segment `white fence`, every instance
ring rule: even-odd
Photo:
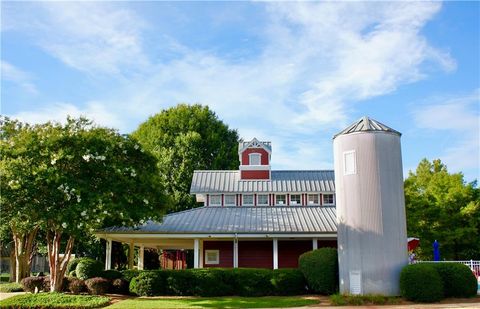
[[[468,266],[472,271],[477,279],[480,277],[480,260],[460,260],[458,261],[416,261],[416,263],[461,263]]]

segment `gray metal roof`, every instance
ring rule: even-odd
[[[170,233],[174,234],[195,233],[205,234],[214,233],[219,234],[224,233],[228,234],[233,233],[250,233],[254,234],[261,233],[333,233],[337,232],[335,207],[307,206],[302,207],[298,206],[281,207],[277,206],[271,207],[218,207],[206,206],[175,213],[164,216],[162,223],[150,221],[143,225],[135,228],[121,227],[109,227],[96,233],[157,233],[161,234]]]
[[[251,179],[245,180],[240,180],[240,171],[210,171],[194,171],[190,192],[193,194],[200,193],[236,193],[259,192],[333,192],[335,191],[334,178],[334,171],[329,170],[319,171],[271,171],[271,180],[255,180]]]
[[[334,138],[340,135],[348,134],[358,132],[377,131],[388,132],[396,134],[401,135],[401,133],[375,120],[366,116],[364,116],[349,126],[345,129],[335,135],[334,134]]]

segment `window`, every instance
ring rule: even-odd
[[[235,206],[236,204],[236,195],[224,195],[224,205],[227,206]]]
[[[308,194],[308,205],[319,205],[319,195],[317,194]]]
[[[301,195],[299,194],[291,194],[290,197],[290,205],[301,205]]]
[[[242,199],[243,201],[243,205],[253,205],[254,203],[254,195],[252,194],[244,194]]]
[[[334,195],[332,194],[324,194],[323,197],[323,204],[326,205],[333,205],[334,203]]]
[[[221,206],[221,195],[217,194],[219,195],[210,195],[210,204],[208,205],[215,206]]]
[[[205,264],[211,265],[215,264],[219,264],[219,250],[205,250]]]
[[[283,195],[278,195],[274,196],[276,197],[276,205],[286,205],[286,195],[282,194]]]
[[[269,203],[269,199],[268,201],[269,197],[268,194],[258,194],[257,197],[257,205],[268,205]]]
[[[253,153],[249,154],[249,165],[261,165],[261,154],[257,153]]]
[[[356,155],[354,150],[350,151],[348,151],[343,153],[344,159],[344,175],[349,175],[356,174]]]

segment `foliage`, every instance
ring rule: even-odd
[[[445,260],[480,259],[480,208],[480,189],[476,187],[476,182],[466,184],[462,173],[449,173],[446,166],[439,160],[434,160],[433,162],[423,159],[419,164],[415,172],[410,172],[408,177],[405,181],[405,195],[407,222],[408,235],[420,238],[421,244],[418,254],[419,259],[431,260],[433,256],[433,250],[432,245],[435,240],[439,240],[441,256]]]
[[[14,283],[1,283],[0,286],[0,292],[2,293],[19,292],[23,291],[23,289],[22,284],[17,283],[13,282]]]
[[[475,276],[469,267],[463,264],[457,263],[432,263],[432,265],[438,273],[442,279],[444,296],[448,298],[449,297],[474,297],[477,293],[477,281]]]
[[[6,119],[2,124],[1,138],[2,152],[1,170],[2,210],[1,223],[17,225],[24,222],[26,227],[40,226],[46,233],[53,290],[59,291],[75,239],[85,237],[98,228],[115,223],[125,226],[133,226],[149,218],[160,219],[166,201],[161,184],[155,158],[143,150],[133,138],[119,134],[116,130],[94,126],[88,119],[67,119],[66,124],[50,123],[30,126]],[[66,252],[64,257],[59,257],[59,252]]]
[[[107,279],[99,277],[94,277],[96,278],[92,278],[85,280],[85,284],[90,294],[99,295],[100,295],[104,294],[108,292],[110,288],[110,281]]]
[[[127,269],[129,270],[125,270],[121,271],[122,275],[122,278],[126,280],[127,282],[131,282],[134,277],[138,276],[141,272],[140,270],[132,269]]]
[[[111,270],[106,270],[102,271],[100,277],[105,278],[111,280],[122,278],[122,274],[121,272],[116,270],[110,269]]]
[[[400,276],[400,292],[403,297],[409,300],[420,302],[435,302],[441,300],[444,296],[442,279],[431,263],[420,263],[405,266],[402,270]]]
[[[153,308],[277,308],[298,307],[318,304],[319,301],[315,299],[309,299],[296,296],[294,297],[270,296],[268,297],[225,297],[203,298],[181,298],[155,299],[141,298],[129,299],[113,304],[110,308],[120,309],[123,308],[127,309],[134,308],[142,309]]]
[[[271,280],[271,284],[273,285],[275,295],[298,295],[305,294],[306,290],[306,283],[305,278],[300,270],[296,269],[278,269],[273,271],[273,276]]]
[[[44,282],[44,278],[46,277],[27,277],[23,279],[22,278],[21,283],[24,291],[33,293],[36,291],[41,291],[43,290]]]
[[[83,280],[76,278],[69,278],[68,281],[68,289],[71,293],[75,294],[79,294],[88,290],[87,289],[85,282]]]
[[[394,305],[399,304],[401,299],[398,297],[387,296],[381,295],[351,295],[335,294],[330,296],[330,300],[333,306],[346,306],[348,305],[353,306],[378,305]]]
[[[120,278],[116,279],[113,279],[111,282],[111,292],[114,293],[118,294],[122,294],[126,295],[129,294],[129,282],[124,279]]]
[[[77,266],[81,261],[85,260],[89,260],[92,258],[86,257],[79,257],[81,258],[76,258],[72,260],[71,259],[67,265],[67,269],[66,272],[70,274],[73,271],[75,271]]]
[[[336,293],[338,290],[338,261],[337,250],[333,248],[320,248],[320,249],[307,252],[303,254],[299,257],[299,268],[305,277],[308,285],[311,290],[320,294],[329,295]]]
[[[68,276],[71,277],[76,277],[76,270],[73,270],[69,272]]]
[[[82,295],[71,295],[59,293],[42,293],[38,294],[27,294],[14,296],[1,301],[0,302],[0,307],[5,308],[35,308],[39,309],[48,308],[95,308],[105,306],[110,302],[110,298],[102,296]]]
[[[162,184],[164,185],[169,195],[173,197],[173,204],[168,211],[173,212],[198,206],[194,198],[190,193],[190,184],[194,170],[225,170],[238,168],[238,135],[236,131],[228,128],[207,106],[179,104],[175,107],[164,110],[153,116],[143,123],[139,127],[133,134],[145,148],[152,152],[158,160]]]
[[[305,282],[303,276],[298,270],[292,269],[271,270],[267,269],[254,269],[242,268],[236,269],[206,268],[204,269],[170,270],[142,271],[130,281],[130,292],[142,296],[169,295],[223,296],[231,295],[250,296],[282,295],[305,294]]]
[[[99,277],[102,273],[103,265],[102,263],[93,259],[83,259],[77,264],[76,269],[76,277],[80,279],[84,280],[95,277]]]

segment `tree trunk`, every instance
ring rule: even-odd
[[[37,227],[30,231],[25,233],[19,232],[12,226],[12,231],[14,243],[15,267],[15,282],[19,283],[24,278],[30,276],[31,260],[31,255],[33,248],[33,244],[39,227]]]
[[[63,283],[63,279],[66,271],[68,262],[70,258],[73,247],[74,242],[74,238],[70,236],[67,242],[66,249],[65,247],[64,255],[60,257],[61,242],[62,232],[57,230],[53,231],[47,231],[47,245],[49,261],[50,273],[50,292],[61,292]]]
[[[11,282],[15,282],[16,280],[16,264],[15,251],[13,247],[10,253],[10,277],[9,281]]]

